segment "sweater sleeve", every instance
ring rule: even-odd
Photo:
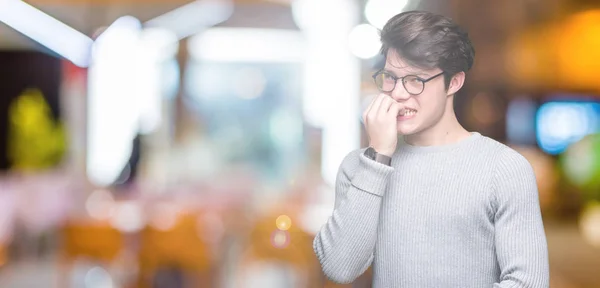
[[[364,156],[364,149],[360,149],[350,153],[343,161],[338,171],[335,189],[336,196],[334,209],[331,216],[315,237],[313,247],[325,275],[334,282],[341,283],[351,283],[369,268],[373,259],[373,254],[377,238],[377,232],[379,220],[379,213],[383,196],[386,190],[388,181],[394,169],[389,166],[376,162]]]
[[[500,283],[494,284],[493,288],[525,287],[538,288],[549,288],[549,269],[547,243],[541,215],[536,179],[532,168],[528,161],[514,150],[507,148],[502,154],[498,162],[493,182],[495,211],[495,243],[497,260],[501,270]]]

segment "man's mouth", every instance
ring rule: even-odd
[[[399,117],[403,117],[415,115],[417,112],[418,111],[413,109],[407,108],[400,110],[398,114]]]

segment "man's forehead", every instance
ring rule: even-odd
[[[418,73],[422,73],[426,72],[426,71],[417,67],[412,66],[405,61],[395,50],[391,49],[387,53],[386,57],[385,70],[396,71],[415,74]]]

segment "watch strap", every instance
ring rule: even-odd
[[[382,154],[376,153],[375,161],[386,165],[389,166],[391,166],[391,157]]]
[[[391,157],[381,154],[377,153],[372,147],[368,147],[365,151],[365,156],[370,159],[379,163],[389,166],[391,166]]]

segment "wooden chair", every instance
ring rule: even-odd
[[[162,230],[150,225],[146,226],[141,232],[140,238],[139,259],[140,270],[138,282],[138,287],[150,287],[153,278],[160,269],[169,268],[175,268],[186,273],[188,281],[185,287],[214,287],[217,279],[215,276],[216,268],[213,264],[214,260],[210,245],[205,242],[200,235],[199,230],[198,215],[186,213],[179,215],[174,225],[168,229]]]
[[[297,276],[296,279],[295,287],[317,287],[321,281],[319,274],[319,265],[312,248],[312,244],[313,236],[301,229],[298,225],[294,224],[296,218],[294,210],[282,209],[262,216],[257,219],[252,226],[248,234],[248,238],[243,246],[243,253],[238,267],[239,273],[258,263],[274,263],[277,265],[289,267]],[[236,287],[244,287],[243,279],[236,283]],[[290,226],[289,223],[288,219],[292,221]]]
[[[108,222],[94,221],[68,221],[62,228],[61,234],[62,236],[62,247],[60,255],[60,266],[59,287],[68,287],[68,278],[75,262],[79,259],[88,259],[104,266],[109,267],[117,258],[124,249],[124,238],[121,232],[111,226]]]

